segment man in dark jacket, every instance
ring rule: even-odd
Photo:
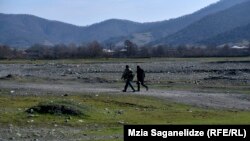
[[[132,79],[133,81],[134,75],[132,71],[127,64],[126,67],[121,78],[122,80],[123,78],[126,82],[123,92],[126,92],[127,90],[128,84],[132,89],[134,93],[135,91],[135,90],[131,83]]]
[[[148,89],[148,85],[147,87],[144,83],[145,74],[144,70],[139,67],[141,66],[137,66],[137,81],[138,91],[140,91],[140,84],[146,88],[147,91]]]

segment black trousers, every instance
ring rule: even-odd
[[[144,83],[144,80],[139,80],[137,81],[138,91],[140,91],[140,84],[146,88],[148,91],[148,85],[147,87]]]
[[[123,91],[127,91],[127,87],[130,86],[133,91],[135,91],[134,87],[132,85],[130,80],[126,80],[126,83]]]

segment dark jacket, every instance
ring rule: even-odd
[[[128,69],[126,68],[123,73],[122,78],[122,79],[127,80],[128,80],[132,81],[134,77],[134,75],[131,69]]]
[[[137,80],[140,81],[144,81],[145,75],[145,73],[143,69],[139,68],[137,70]]]

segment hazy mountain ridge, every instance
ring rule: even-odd
[[[150,23],[146,23],[146,24],[139,33],[135,33],[136,35],[141,34],[140,38],[135,38],[138,37],[133,34],[129,35],[131,36],[123,37],[119,37],[106,41],[109,42],[116,42],[116,43],[121,39],[126,40],[124,39],[129,39],[133,41],[134,42],[138,43],[137,40],[144,40],[142,35],[148,35],[149,34],[153,37],[149,38],[152,40],[146,40],[145,39],[144,44],[146,44],[153,41],[167,36],[177,32],[187,27],[191,24],[199,20],[208,15],[216,13],[224,10],[240,3],[242,3],[250,0],[221,0],[221,1],[203,8],[200,10],[191,14],[187,15],[174,19],[172,19],[164,21]],[[143,45],[143,42],[139,44]],[[148,38],[147,37],[143,37],[146,38]]]
[[[220,12],[213,14],[209,15],[194,23],[182,30],[178,32],[159,40],[151,44],[195,44],[200,41],[208,39],[218,35],[219,34],[232,30],[238,27],[247,25],[250,21],[250,16],[248,16],[250,12],[250,1],[248,1],[241,4],[236,5],[230,8]]]
[[[241,3],[249,0],[223,0],[221,1],[216,3],[208,6],[198,11],[188,15],[183,16],[178,18],[165,21],[161,22],[155,23],[154,27],[149,30],[153,30],[153,34],[155,34],[159,35],[159,33],[160,32],[165,32],[161,34],[160,35],[166,36],[169,35],[186,27],[192,23],[199,20],[205,16],[218,12],[231,7],[239,3]]]
[[[142,28],[142,24],[126,20],[114,19],[109,19],[111,20],[107,20],[87,27],[81,35],[81,36],[84,40],[85,41],[89,41],[94,40],[103,41],[113,37],[124,36],[126,36],[130,34],[138,31]]]
[[[243,26],[235,28],[235,29],[225,32],[208,39],[199,42],[197,42],[201,44],[214,45],[219,45],[229,43],[237,43],[241,42],[245,40],[248,40],[249,42],[250,36],[250,24]]]
[[[221,0],[221,1],[211,5],[189,15],[183,16],[179,18],[164,21],[147,23],[139,23],[126,20],[112,19],[88,26],[82,27],[57,21],[48,20],[31,15],[19,14],[0,14],[0,44],[9,44],[7,45],[22,47],[29,46],[36,43],[48,44],[69,43],[75,43],[77,44],[90,42],[96,40],[100,42],[107,43],[122,44],[124,40],[129,39],[139,45],[143,45],[151,42],[151,44],[180,43],[189,43],[189,39],[179,38],[179,35],[186,36],[192,40],[195,35],[201,31],[194,28],[205,28],[201,26],[205,21],[212,25],[216,20],[216,16],[225,10],[229,10],[237,4],[245,2],[250,0]],[[230,30],[239,26],[241,26],[250,18],[239,15],[239,21],[243,22],[236,26],[231,26],[226,30],[218,30],[215,26],[216,33],[210,35],[207,39]],[[236,16],[241,13],[233,13],[235,18]],[[206,39],[200,38],[197,42],[205,40]],[[203,20],[211,18],[215,20]],[[239,10],[245,9],[240,7]],[[212,31],[211,28],[207,31]],[[188,34],[192,35],[190,38]],[[224,18],[220,18],[221,21]],[[222,25],[223,23],[217,23]],[[207,34],[205,30],[205,34]]]
[[[21,15],[7,14],[0,14],[0,42],[4,44],[7,44],[21,46],[28,46],[32,44],[39,43],[66,43],[78,41],[78,37],[82,31],[84,29],[77,26],[56,21],[52,21],[40,18],[35,16],[29,15],[19,14]]]
[[[91,26],[82,27],[60,22],[48,20],[34,16],[30,15],[22,14],[0,14],[0,43],[15,46],[29,46],[36,43],[58,44],[59,43],[77,43],[90,42],[94,40],[100,41],[100,42],[106,39],[116,36],[125,36],[133,32],[135,32],[139,29],[141,24],[135,22],[124,20],[118,20],[114,19],[91,25]]]

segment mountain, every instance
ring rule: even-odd
[[[133,21],[115,19],[112,19],[108,20],[86,27],[84,31],[82,32],[81,37],[84,40],[82,41],[88,42],[94,40],[100,41],[101,42],[110,38],[115,37],[123,36],[127,36],[132,33],[138,32],[141,28],[143,28],[141,23],[131,22]]]
[[[191,24],[198,21],[206,16],[222,11],[238,4],[248,1],[249,0],[222,0],[214,4],[208,6],[198,11],[191,14],[187,15],[174,19],[164,21],[149,23],[145,23],[143,28],[139,32],[131,34],[132,35],[126,36],[113,38],[105,42],[107,42],[122,43],[124,40],[129,39],[134,42],[140,45],[143,45],[156,40],[167,36],[177,32],[185,28]]]
[[[34,16],[30,15],[20,14],[0,14],[0,44],[7,44],[12,46],[21,47],[26,47],[36,43],[48,44],[69,43],[77,43],[77,44],[86,42],[90,42],[96,40],[101,42],[102,41],[115,36],[115,37],[120,36],[125,36],[137,31],[141,27],[139,23],[129,21],[125,20],[117,20],[113,19],[109,20],[86,27],[81,27],[61,22],[48,20]]]
[[[244,26],[250,23],[250,15],[249,17],[250,9],[250,2],[249,0],[248,1],[236,5],[223,11],[218,12],[214,14],[211,14],[194,23],[183,29],[171,35],[156,41],[151,44],[172,44],[176,45],[181,44],[194,44],[203,40],[205,40],[216,36],[222,33],[232,30],[237,27]]]
[[[199,42],[197,42],[201,44],[212,45],[220,45],[228,43],[237,43],[241,42],[245,40],[250,40],[250,24],[247,25],[235,28],[234,29],[217,35],[208,39]]]
[[[88,26],[83,27],[56,21],[49,20],[30,15],[20,14],[0,14],[0,44],[5,44],[18,47],[27,47],[33,44],[38,43],[53,45],[53,44],[66,43],[64,44],[73,43],[80,44],[90,42],[95,40],[104,43],[113,43],[117,45],[123,45],[124,40],[130,39],[133,42],[139,45],[144,45],[150,42],[154,44],[165,43],[189,43],[195,41],[199,42],[213,37],[221,33],[223,33],[239,26],[243,26],[243,23],[247,24],[249,18],[246,14],[249,10],[248,5],[243,5],[233,8],[237,5],[248,1],[250,0],[222,0],[218,2],[202,9],[189,15],[183,16],[179,18],[164,21],[147,23],[140,23],[124,20],[112,19]],[[202,32],[202,29],[207,29],[207,31]],[[229,20],[232,13],[231,21]],[[83,19],[85,17],[78,17]]]
[[[47,44],[54,43],[66,43],[76,41],[78,41],[78,37],[83,30],[84,29],[70,24],[66,24],[61,22],[55,21],[51,21],[40,18],[30,15],[20,15],[4,14],[0,14],[0,43],[5,44],[7,44],[13,46],[29,46],[36,43],[49,43]]]

